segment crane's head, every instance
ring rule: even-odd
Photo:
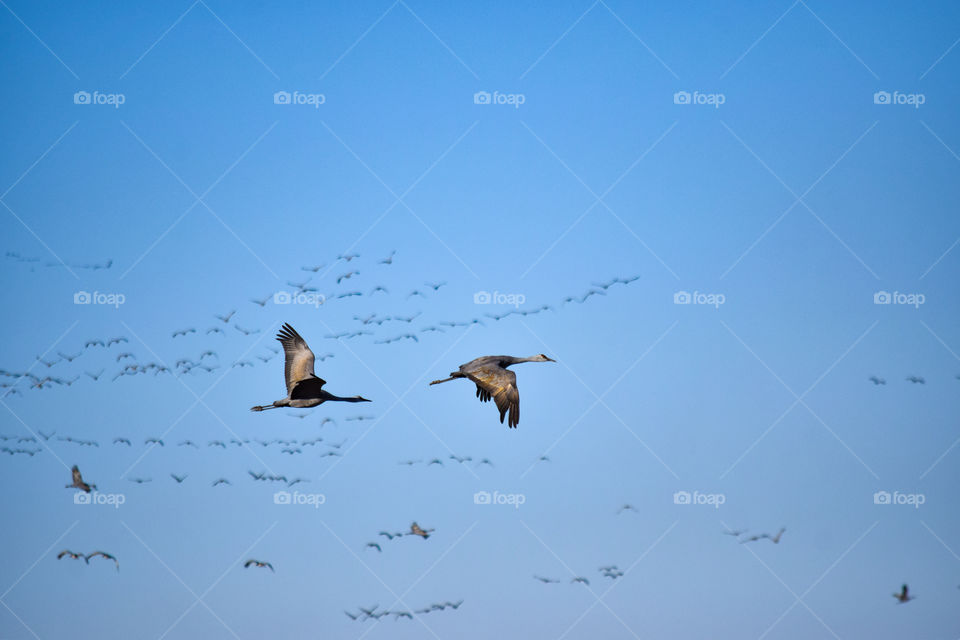
[[[544,354],[539,354],[530,359],[532,361],[543,362],[556,362],[555,360],[549,357]]]

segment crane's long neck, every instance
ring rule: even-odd
[[[328,401],[338,401],[355,403],[360,402],[368,402],[371,401],[360,396],[348,397],[342,397],[327,393],[325,400]]]

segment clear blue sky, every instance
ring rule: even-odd
[[[0,402],[2,445],[40,452],[0,456],[4,522],[0,536],[0,638],[413,638],[957,638],[960,601],[960,378],[960,216],[960,9],[954,3],[681,3],[565,2],[548,6],[416,2],[72,4],[5,0],[0,8],[3,151],[0,155],[0,226],[3,242],[3,370],[77,381],[33,390],[24,378]],[[291,322],[318,354],[334,354],[316,367],[331,393],[370,397],[371,405],[323,405],[299,420],[288,410],[251,414],[248,407],[282,397],[281,364],[273,337],[282,322]],[[542,354],[559,363],[518,365],[521,425],[510,431],[465,381],[427,385],[480,354]],[[206,348],[218,352],[213,372],[114,377],[124,364],[197,360]],[[351,621],[342,612],[362,606],[405,611],[460,598],[464,605],[411,620]],[[289,490],[325,496],[322,506],[274,504],[279,484],[253,481],[248,469],[307,479]],[[66,485],[74,463],[104,496],[123,494],[123,506],[77,505]],[[251,303],[309,278],[327,302],[320,306]],[[519,311],[550,310],[491,320],[514,307],[474,302],[478,291],[524,296]],[[56,560],[62,549],[115,553],[120,573],[107,562]],[[436,530],[429,539],[376,537],[379,530],[405,531],[413,520]],[[522,506],[474,504],[479,491],[523,495]],[[291,456],[254,440],[312,440],[324,440]],[[123,305],[73,304],[81,291],[123,295]],[[613,277],[634,277],[580,303],[563,301]],[[877,491],[922,497],[922,506],[874,504]],[[726,527],[784,536],[740,545]],[[723,501],[720,507],[674,503],[678,490]],[[917,600],[899,606],[890,594],[906,581]],[[116,336],[126,344],[84,349],[86,340]],[[723,304],[675,304],[681,291]],[[249,557],[270,561],[277,572],[238,566]],[[420,316],[365,326],[353,317]],[[323,336],[360,329],[375,333],[340,341]],[[613,563],[626,573],[614,581],[597,570]],[[280,90],[308,104],[275,104]],[[877,292],[902,294],[889,304],[874,304]],[[57,432],[46,442],[16,442],[42,432]],[[248,446],[208,447],[236,436]],[[409,332],[419,341],[378,342]],[[478,317],[484,325],[442,326]],[[57,439],[98,440],[99,448]],[[924,304],[897,304],[914,293]],[[228,325],[213,317],[235,310]]]

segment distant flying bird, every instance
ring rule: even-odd
[[[59,552],[57,556],[58,560],[64,558],[62,557],[67,556],[73,559],[85,558],[84,554],[80,553],[73,552],[69,550],[64,550]]]
[[[90,494],[91,489],[96,489],[96,485],[84,482],[80,471],[77,465],[74,465],[71,470],[72,474],[72,483],[65,486],[65,488],[76,488]]]
[[[163,441],[161,439],[155,438],[149,438],[145,440],[145,444],[158,444],[162,447],[165,446]]]
[[[117,337],[111,338],[107,341],[106,346],[109,347],[113,345],[113,344],[128,343],[128,338],[121,336]]]
[[[867,379],[870,380],[875,386],[880,385],[885,385],[886,383],[885,379],[877,377],[878,376],[871,376]]]
[[[447,284],[444,280],[444,282],[435,283],[433,282],[425,282],[425,285],[435,291],[440,290],[438,289],[446,285]]]
[[[326,265],[320,264],[322,265],[306,266],[301,266],[301,270],[313,273],[316,273]]]
[[[506,368],[512,365],[527,362],[556,362],[543,354],[539,354],[528,358],[519,358],[511,356],[486,356],[478,358],[460,366],[458,372],[452,372],[449,378],[431,381],[430,386],[459,378],[467,378],[475,383],[477,396],[483,403],[493,399],[499,411],[501,425],[509,410],[508,427],[515,428],[519,422],[519,393],[516,382],[516,374]]]
[[[359,275],[360,271],[353,270],[338,276],[336,280],[337,284],[340,284],[344,280],[349,279],[355,275]]]
[[[221,484],[231,485],[230,481],[224,478],[219,478],[213,482],[211,486],[215,487]]]
[[[925,384],[925,380],[923,377],[913,376],[911,375],[906,378],[906,380],[912,383],[917,384]]]
[[[410,532],[406,535],[415,535],[420,536],[425,540],[430,537],[428,535],[434,531],[434,529],[429,529],[425,530],[420,527],[415,521],[411,525]]]
[[[746,533],[747,529],[739,529],[737,530],[725,530],[721,532],[725,535],[729,535],[734,537],[738,537]]]
[[[378,552],[382,552],[380,545],[374,542],[370,542],[366,543],[365,548],[375,548]]]
[[[434,458],[427,463],[427,466],[434,465],[432,464],[437,464],[441,466],[443,466],[443,462],[439,459],[438,458]]]
[[[101,369],[98,373],[94,374],[85,371],[86,376],[87,375],[95,381],[96,381],[101,377],[104,372],[104,369]]]
[[[297,408],[308,408],[317,406],[327,401],[362,402],[371,401],[360,396],[348,397],[335,396],[322,389],[326,382],[314,374],[315,356],[301,336],[288,324],[284,324],[277,337],[285,351],[285,381],[288,393],[286,398],[275,401],[270,405],[255,406],[250,409],[256,411],[286,406]]]
[[[585,585],[589,586],[590,583],[588,579],[584,577],[579,576],[575,576],[571,581],[571,583],[581,583]]]
[[[782,535],[785,531],[785,528],[781,528],[775,535],[771,536],[769,536],[769,538],[774,544],[778,544]]]
[[[198,449],[199,447],[194,443],[190,440],[186,440],[179,443],[178,442],[178,446],[191,446]]]
[[[187,475],[179,476],[175,474],[171,473],[170,476],[179,484],[183,482],[188,476]]]
[[[119,572],[119,563],[116,557],[108,553],[101,551],[95,551],[85,556],[85,562],[89,564],[90,559],[94,557],[100,556],[108,560],[113,560],[116,566],[117,571]]]
[[[223,323],[227,324],[236,312],[236,310],[232,310],[223,316],[215,314],[215,318],[219,319]]]
[[[264,307],[269,300],[273,297],[273,293],[261,299],[251,299],[250,301],[256,304],[261,307]]]
[[[638,513],[640,512],[634,507],[630,504],[623,504],[617,511],[618,515],[624,511],[630,510],[635,512]]]
[[[537,580],[538,580],[545,584],[553,584],[558,583],[561,581],[560,580],[542,577],[537,575],[532,576]]]
[[[900,593],[895,593],[891,594],[898,600],[898,603],[905,603],[915,598],[909,594],[908,585],[903,583],[902,588]]]
[[[143,484],[146,483],[153,481],[152,480],[151,478],[141,478],[137,477],[139,478],[128,478],[129,481],[139,484]]]
[[[177,330],[173,332],[172,337],[175,338],[181,336],[185,336],[191,333],[196,333],[196,328],[188,328],[186,329]]]
[[[113,440],[114,445],[115,444],[124,444],[128,446],[132,446],[132,445],[129,439],[118,437]]]
[[[262,568],[264,567],[268,568],[273,572],[275,572],[273,566],[268,562],[260,561],[253,559],[249,559],[243,564],[244,568],[249,568],[250,566],[254,566],[258,568]]]
[[[394,256],[396,252],[396,250],[392,250],[388,257],[385,258],[379,261],[378,264],[383,264],[392,265]]]
[[[85,343],[84,348],[88,348],[92,346],[97,346],[104,347],[105,345],[104,341],[97,339],[89,340]]]
[[[350,262],[351,260],[360,256],[360,254],[356,253],[345,253],[347,254],[342,254],[338,256],[338,259],[341,259]]]
[[[247,336],[261,332],[260,329],[250,330],[244,328],[239,325],[234,325],[235,329]]]
[[[388,540],[392,540],[393,538],[402,537],[404,534],[401,532],[396,533],[392,533],[385,531],[380,531],[378,535],[387,537]]]

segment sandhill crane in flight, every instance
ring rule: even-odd
[[[533,578],[545,584],[552,584],[559,583],[560,580],[542,577],[543,576],[534,575]]]
[[[366,402],[371,401],[360,396],[348,397],[335,396],[322,389],[326,382],[314,374],[314,355],[302,337],[288,324],[284,324],[277,336],[285,352],[285,381],[288,393],[286,398],[275,401],[270,405],[260,405],[252,407],[251,411],[261,411],[268,409],[281,407],[308,408],[317,406],[327,401]]]
[[[230,312],[222,316],[215,313],[215,318],[226,324],[227,324],[236,312],[236,310],[231,310]]]
[[[389,255],[389,256],[379,261],[378,264],[383,264],[392,265],[394,256],[396,252],[396,250],[392,250]]]
[[[171,473],[170,476],[179,484],[183,482],[188,476],[187,475],[179,476],[175,474]]]
[[[415,535],[420,536],[425,540],[430,537],[428,535],[434,531],[434,529],[429,529],[423,530],[415,521],[411,525],[410,532],[406,535]]]
[[[62,557],[67,556],[73,559],[85,558],[84,554],[80,553],[73,552],[70,550],[64,550],[59,552],[57,556],[58,560],[64,558]]]
[[[508,426],[515,429],[519,422],[519,393],[516,382],[516,374],[506,368],[512,365],[527,362],[556,362],[543,354],[539,354],[531,357],[521,358],[510,356],[486,356],[478,358],[460,366],[458,372],[452,372],[448,378],[431,381],[432,385],[460,378],[467,378],[476,384],[476,395],[483,403],[493,399],[499,411],[501,425],[509,410]]]
[[[908,585],[903,583],[902,588],[900,593],[895,593],[891,594],[898,600],[898,603],[905,603],[915,598],[909,594]]]
[[[878,376],[871,376],[867,379],[870,381],[876,386],[883,385],[887,384],[886,383],[885,379],[877,377]]]
[[[250,566],[254,566],[260,568],[264,567],[268,568],[273,572],[275,572],[273,566],[268,562],[260,561],[253,559],[248,559],[244,564],[244,568],[249,568]]]
[[[74,465],[71,470],[72,474],[72,483],[65,486],[65,488],[76,488],[90,494],[91,489],[96,489],[96,485],[84,482],[80,471],[77,465]]]
[[[906,380],[914,384],[925,384],[925,380],[923,377],[915,376],[911,375],[906,378]]]
[[[89,564],[90,559],[94,557],[99,556],[109,560],[113,560],[116,566],[117,571],[119,572],[119,563],[116,557],[108,553],[101,551],[95,551],[85,556],[85,562]]]
[[[581,583],[587,586],[589,586],[590,583],[588,579],[584,577],[579,576],[575,576],[571,581],[571,583]]]
[[[366,543],[365,548],[375,548],[378,552],[382,552],[380,545],[374,542],[370,542]]]

